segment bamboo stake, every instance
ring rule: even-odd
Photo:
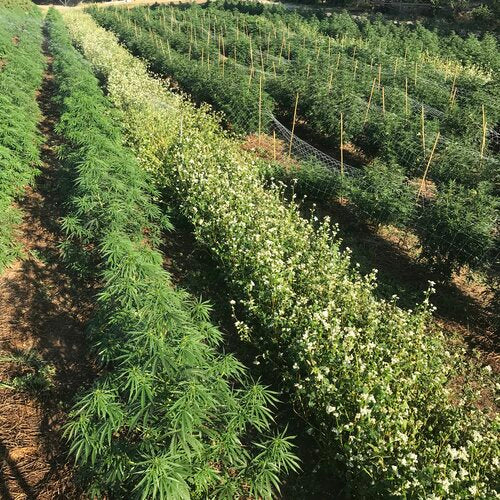
[[[415,61],[414,76],[414,86],[416,89],[417,85],[417,81],[418,67],[418,63],[419,62]]]
[[[340,116],[340,151],[341,167],[340,165],[341,171],[341,175],[343,178],[344,172],[344,161],[343,140],[344,131],[343,126],[343,114],[341,111]]]
[[[353,80],[357,79],[356,78],[357,71],[358,65],[358,60],[356,60],[355,63],[353,76]]]
[[[333,82],[334,73],[335,72],[331,71],[329,79],[329,91],[331,91]]]
[[[440,132],[438,130],[436,137],[432,150],[427,163],[419,190],[417,194],[417,200],[419,199],[420,195],[425,187],[425,183],[427,174],[437,145],[440,136]]]
[[[298,103],[299,93],[297,93],[296,96],[294,111],[290,140],[289,147],[288,158],[290,158],[291,157],[292,145],[294,133],[295,126],[296,122],[297,110]]]
[[[251,67],[253,71],[253,65],[254,67],[253,60],[253,53],[252,44],[252,40],[250,37],[250,43],[249,47],[250,53]]]
[[[340,51],[337,56],[336,67],[337,70],[339,67],[341,54]]]
[[[267,47],[266,60],[266,64],[268,63],[269,59],[270,46],[271,32],[268,33]]]
[[[382,88],[382,109],[384,116],[386,111],[385,106],[385,89],[383,85]]]
[[[261,73],[259,80],[259,93],[258,114],[259,119],[258,126],[258,141],[259,147],[261,144],[261,137],[262,129],[261,131],[262,121],[262,75]]]
[[[482,160],[484,156],[484,152],[486,144],[486,139],[487,125],[485,112],[484,103],[482,106],[482,137],[480,155],[480,160]]]
[[[282,59],[282,55],[283,49],[285,45],[286,42],[285,41],[284,35],[283,34],[282,41],[280,46],[279,57],[279,63],[281,66]]]
[[[365,114],[363,125],[366,124],[368,117],[369,112],[374,91],[376,82],[376,78],[374,78],[373,81],[371,90],[368,102],[367,107]]]
[[[451,106],[453,106],[455,104],[456,96],[458,88],[456,86],[455,88],[452,95],[452,99],[450,105]]]
[[[399,59],[397,56],[394,69],[394,78],[396,77],[397,73]]]
[[[378,88],[380,91],[381,83],[381,64],[379,64],[378,67]]]
[[[458,71],[456,71],[454,75],[453,81],[452,82],[452,86],[450,92],[450,98],[449,100],[451,104],[453,101],[453,96],[454,98],[456,80]]]
[[[425,158],[426,148],[425,129],[425,119],[424,106],[422,103],[421,112],[421,127],[422,143],[424,156]]]
[[[221,60],[221,38],[219,33],[218,38],[218,58],[217,63],[219,67]]]
[[[409,112],[408,99],[408,79],[406,76],[405,81],[405,113],[407,116]]]

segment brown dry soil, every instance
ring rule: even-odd
[[[49,65],[38,97],[43,116],[40,129],[46,141],[43,147],[41,172],[34,187],[28,188],[19,205],[24,214],[24,220],[17,233],[25,254],[0,276],[0,499],[74,499],[83,497],[74,479],[61,429],[76,391],[92,379],[92,367],[86,357],[84,325],[90,311],[90,289],[71,276],[62,264],[58,246],[62,240],[58,219],[62,214],[61,187],[63,180],[55,154],[57,139],[53,132],[54,118],[51,102],[53,87],[49,57]],[[24,355],[34,351],[47,371],[48,387],[43,390],[10,388],[16,377],[36,374],[36,369],[28,363],[8,362],[9,356]]]

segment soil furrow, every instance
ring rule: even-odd
[[[42,114],[40,129],[45,139],[43,147],[41,172],[34,187],[27,189],[24,198],[18,202],[25,217],[17,235],[24,250],[24,257],[15,262],[0,278],[0,498],[13,499],[82,498],[81,493],[75,483],[61,434],[61,428],[75,392],[92,378],[92,366],[86,358],[84,326],[89,314],[91,290],[68,272],[62,263],[59,248],[62,239],[59,222],[64,202],[64,175],[56,157],[57,137],[54,132],[56,117],[52,100],[54,85],[51,68],[52,62],[45,43],[47,69],[38,98]]]

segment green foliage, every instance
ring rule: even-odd
[[[440,136],[428,176],[436,184],[454,181],[474,189],[480,181],[496,182],[499,162],[491,140],[486,142],[485,158],[479,162],[482,134],[482,103],[490,126],[498,120],[498,89],[490,75],[465,64],[456,56],[452,62],[443,59],[444,55],[463,50],[479,59],[481,50],[487,52],[484,69],[490,72],[495,66],[495,40],[486,35],[480,40],[476,37],[441,36],[417,23],[414,28],[387,23],[383,18],[354,20],[347,12],[330,16],[300,15],[278,8],[231,2],[181,8],[90,9],[91,14],[106,28],[114,30],[133,53],[146,59],[155,73],[169,75],[199,103],[206,102],[222,113],[228,128],[248,132],[258,130],[258,78],[262,78],[262,125],[264,130],[273,110],[283,121],[292,122],[296,97],[299,96],[297,110],[300,124],[313,134],[317,142],[337,149],[341,139],[340,117],[343,116],[343,144],[352,144],[379,165],[383,162],[397,173],[390,185],[392,196],[379,197],[370,186],[370,169],[365,168],[343,184],[355,184],[349,201],[360,218],[377,223],[394,222],[420,234],[424,253],[432,261],[449,262],[450,269],[464,262],[474,268],[478,262],[463,246],[444,257],[433,240],[441,236],[414,226],[422,224],[417,203],[412,208],[408,188],[411,179],[422,176],[438,131]],[[275,175],[281,179],[298,179],[296,189],[323,202],[320,191],[333,195],[340,192],[334,179],[324,179],[325,168],[317,168],[318,179],[312,180],[312,169],[308,165],[294,177],[287,170]],[[454,84],[459,90],[456,100],[450,105],[450,88]],[[422,136],[422,108],[424,112],[425,147]],[[382,200],[389,205],[382,208]]]
[[[415,191],[410,187],[402,169],[396,164],[387,164],[376,161],[364,167],[363,175],[353,177],[349,198],[359,210],[365,212],[374,223],[392,224],[403,227],[408,225],[415,211]]]
[[[282,190],[265,189],[256,162],[221,130],[211,115],[169,92],[147,74],[145,67],[118,44],[114,36],[99,27],[82,12],[65,13],[72,35],[96,69],[102,73],[111,99],[124,111],[123,118],[127,133],[143,166],[154,173],[159,185],[178,199],[179,209],[193,224],[195,237],[218,258],[235,298],[233,304],[241,337],[255,346],[263,360],[269,360],[325,450],[324,460],[331,464],[332,474],[339,474],[349,483],[349,495],[364,498],[495,497],[498,472],[498,421],[476,405],[477,392],[488,387],[484,377],[472,371],[463,356],[448,351],[442,335],[431,329],[429,296],[416,311],[403,311],[392,301],[378,300],[373,290],[376,285],[374,275],[362,277],[351,264],[348,252],[342,252],[327,220],[316,229],[315,224],[302,218],[293,204],[282,204]],[[270,484],[266,473],[261,473],[259,484]],[[456,380],[463,380],[463,391],[456,387]],[[225,496],[234,496],[228,483]]]
[[[466,188],[453,181],[441,186],[439,194],[435,200],[430,200],[422,210],[420,230],[425,233],[421,235],[427,244],[426,251],[430,252],[431,259],[439,257],[439,265],[444,266],[448,270],[458,265],[473,262],[479,267],[484,264],[485,256],[490,252],[497,255],[498,249],[498,237],[495,233],[498,223],[499,199],[492,194],[492,189],[490,183],[480,182],[476,188]]]
[[[29,350],[27,351],[16,352],[6,355],[0,355],[0,363],[8,363],[16,365],[20,367],[22,373],[15,375],[11,380],[5,381],[0,381],[0,386],[11,389],[32,392],[39,395],[41,393],[50,390],[53,386],[53,381],[55,374],[55,365],[45,362],[36,350]]]
[[[36,174],[39,161],[39,153],[40,137],[37,130],[39,115],[35,92],[41,83],[44,65],[41,49],[41,17],[39,11],[29,2],[15,1],[0,5],[0,227],[0,271],[18,255],[18,248],[15,242],[14,229],[20,223],[21,217],[20,211],[13,205],[15,199],[23,193],[24,187],[32,182]]]
[[[66,141],[59,154],[75,178],[63,226],[69,241],[92,252],[101,286],[97,299],[98,307],[91,327],[99,360],[105,365],[102,375],[91,390],[78,397],[66,430],[72,453],[83,472],[91,495],[147,499],[230,498],[241,497],[250,489],[256,497],[271,498],[279,488],[281,474],[298,468],[290,437],[272,433],[275,395],[248,377],[245,369],[232,355],[220,354],[221,334],[209,320],[210,306],[173,287],[169,274],[162,267],[163,256],[157,251],[162,217],[152,200],[158,196],[153,187],[152,177],[141,169],[123,142],[121,131],[116,124],[118,117],[103,94],[87,63],[73,47],[60,16],[53,8],[47,15],[61,117],[56,129]]]
[[[238,74],[231,70],[231,64],[227,64],[225,71],[221,73],[220,64],[216,55],[212,53],[212,64],[208,64],[208,49],[205,55],[207,63],[204,64],[191,58],[191,48],[189,48],[189,57],[175,50],[175,45],[170,36],[160,44],[159,39],[152,34],[151,26],[163,35],[167,28],[158,21],[146,22],[143,18],[133,26],[115,15],[111,9],[89,8],[93,15],[104,26],[113,29],[130,51],[136,55],[148,59],[152,72],[170,76],[183,91],[187,92],[199,103],[209,103],[218,111],[222,113],[225,124],[239,133],[256,131],[259,127],[259,84],[254,81],[250,84]],[[266,129],[271,118],[273,104],[268,95],[264,93],[261,99],[261,115],[260,119],[262,130]],[[149,31],[142,29],[141,24],[145,24]]]

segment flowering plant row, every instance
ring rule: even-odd
[[[209,319],[211,306],[172,286],[170,275],[162,267],[163,257],[157,249],[160,231],[167,225],[151,198],[156,195],[150,174],[141,169],[130,151],[124,146],[122,133],[116,122],[119,117],[103,94],[88,64],[74,48],[59,13],[50,9],[47,18],[61,117],[56,129],[65,141],[60,154],[72,184],[67,215],[62,223],[67,236],[64,251],[70,263],[90,273],[100,283],[96,311],[91,328],[98,360],[104,365],[102,374],[91,389],[78,397],[65,430],[73,455],[84,473],[91,496],[152,499],[224,498],[232,499],[250,495],[256,498],[273,498],[283,473],[298,468],[290,439],[284,434],[272,435],[274,394],[248,377],[245,369],[233,356],[220,353],[221,334]]]
[[[41,15],[38,9],[29,2],[20,0],[12,0],[0,6],[0,194],[0,271],[13,260],[18,250],[14,237],[14,229],[21,219],[21,214],[13,205],[15,198],[21,195],[25,187],[32,182],[36,174],[39,161],[39,148],[41,141],[37,128],[39,113],[35,92],[41,84],[44,66],[44,62],[41,50]]]
[[[330,232],[327,220],[316,228],[313,222],[301,218],[294,204],[283,203],[278,189],[265,190],[252,157],[242,153],[237,144],[228,138],[212,115],[168,91],[147,74],[146,68],[117,43],[115,36],[98,27],[90,17],[76,11],[64,15],[73,38],[98,73],[105,79],[109,96],[123,112],[124,125],[143,166],[154,173],[160,185],[178,198],[179,208],[192,221],[195,237],[209,248],[218,259],[235,296],[233,304],[240,334],[259,349],[261,359],[272,362],[278,377],[289,390],[302,414],[309,419],[314,433],[325,445],[325,459],[331,460],[332,474],[339,473],[346,479],[351,494],[361,497],[405,496],[435,498],[494,497],[498,464],[498,422],[474,404],[482,377],[472,386],[467,380],[467,370],[457,371],[466,364],[462,356],[446,351],[441,333],[431,330],[429,298],[413,312],[400,309],[394,303],[374,298],[375,275],[362,277],[350,261],[349,253],[340,251],[338,238]],[[462,388],[452,383],[458,377],[464,382]]]

